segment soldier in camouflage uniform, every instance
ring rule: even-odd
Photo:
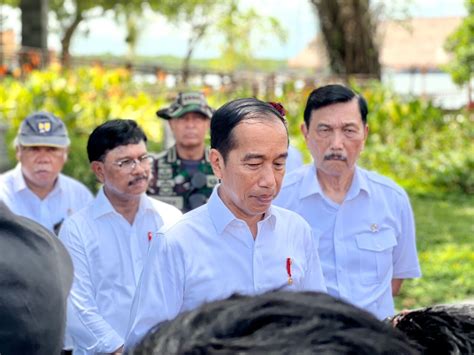
[[[217,183],[217,179],[214,175],[208,157],[208,149],[205,145],[205,136],[208,131],[213,110],[207,103],[202,93],[196,92],[184,92],[179,94],[171,106],[157,111],[157,116],[167,120],[173,133],[176,142],[174,146],[154,156],[155,160],[153,164],[153,176],[148,189],[148,195],[173,205],[185,213],[207,202],[213,188]]]

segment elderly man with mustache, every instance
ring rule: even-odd
[[[367,115],[368,109],[365,99],[348,88],[340,85],[328,85],[314,90],[309,96],[305,109],[301,130],[314,160],[313,164],[301,168],[287,175],[275,204],[297,212],[312,226],[314,237],[319,240],[319,254],[328,293],[365,309],[382,319],[394,314],[393,298],[400,290],[403,279],[421,276],[416,249],[414,219],[408,196],[403,189],[387,178],[357,166],[357,161],[368,135]]]
[[[70,142],[66,126],[61,119],[48,112],[34,112],[23,120],[14,141],[18,163],[15,168],[0,175],[0,198],[13,213],[31,219],[57,234],[64,219],[81,209],[94,198],[85,185],[72,178],[61,173],[68,158]]]
[[[164,225],[172,224],[180,218],[181,212],[172,206],[149,197],[145,193],[150,178],[151,160],[146,148],[147,137],[135,121],[116,119],[107,122],[97,127],[90,135],[87,146],[88,157],[96,177],[103,185],[92,203],[65,221],[60,231],[59,236],[71,255],[74,266],[74,281],[69,299],[67,332],[72,338],[74,345],[74,354],[121,353],[132,301],[142,270],[145,258],[150,244],[159,229]]]

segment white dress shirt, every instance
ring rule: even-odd
[[[224,299],[235,293],[253,295],[276,289],[326,291],[318,256],[316,241],[312,236],[310,227],[301,217],[290,211],[272,206],[260,222],[255,240],[247,224],[234,216],[218,196],[217,187],[215,187],[208,203],[184,215],[178,223],[168,229],[160,231],[163,235],[152,244],[132,308],[130,330],[126,342],[127,347],[136,343],[148,330],[161,321],[174,318],[178,313],[193,309],[204,303],[216,300]],[[287,268],[288,259],[291,259],[291,267]],[[289,272],[293,282],[289,285]]]
[[[391,286],[391,279],[415,278],[421,275],[416,248],[414,218],[408,197],[404,190],[387,178],[375,173],[357,167],[351,186],[342,204],[337,204],[325,196],[318,181],[314,164],[303,167],[289,174],[285,177],[281,191],[274,203],[298,213],[312,226],[314,236],[319,239],[319,254],[325,279],[329,294],[346,300],[369,311],[381,319],[394,314],[394,307]]]
[[[29,218],[42,225],[48,229],[54,232],[54,226],[87,205],[93,198],[91,193],[84,184],[66,175],[60,174],[52,191],[43,199],[41,199],[29,189],[26,183],[21,170],[21,165],[17,164],[15,168],[0,175],[0,198],[9,208],[15,214]]]
[[[285,166],[286,174],[302,166],[303,166],[303,160],[302,155],[299,150],[290,144],[288,147],[288,155],[287,157]]]
[[[174,207],[142,195],[137,213],[132,225],[114,209],[101,188],[93,203],[66,220],[61,229],[59,236],[71,255],[74,266],[74,282],[69,299],[67,333],[72,336],[74,344],[74,354],[91,354],[103,352],[107,353],[112,352],[123,344],[131,305],[151,240],[155,238],[160,227],[176,222],[182,213]]]

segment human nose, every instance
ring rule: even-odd
[[[36,151],[36,160],[39,162],[49,162],[51,159],[52,154],[48,151],[44,149],[43,149]]]
[[[342,149],[343,147],[344,135],[342,131],[337,129],[333,132],[331,139],[331,149],[336,150]]]
[[[185,126],[190,127],[194,127],[196,122],[196,120],[192,117],[189,117],[185,118]]]
[[[260,178],[259,184],[261,187],[270,188],[274,188],[276,185],[276,173],[272,166],[268,165],[262,170]]]

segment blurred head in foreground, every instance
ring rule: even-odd
[[[474,302],[464,304],[438,305],[399,314],[393,318],[394,326],[401,331],[413,342],[417,344],[421,347],[423,354],[474,354]]]
[[[392,354],[419,354],[410,345],[405,336],[392,327],[381,322],[368,313],[344,302],[322,293],[307,292],[299,293],[277,291],[251,297],[235,295],[226,300],[209,303],[153,328],[129,354],[223,354],[227,353],[250,354]]]
[[[71,287],[73,274],[71,258],[58,238],[44,227],[29,219],[15,215],[0,201],[0,354],[4,355],[29,354],[44,355],[59,354],[63,344],[63,340],[66,316],[66,301]]]

